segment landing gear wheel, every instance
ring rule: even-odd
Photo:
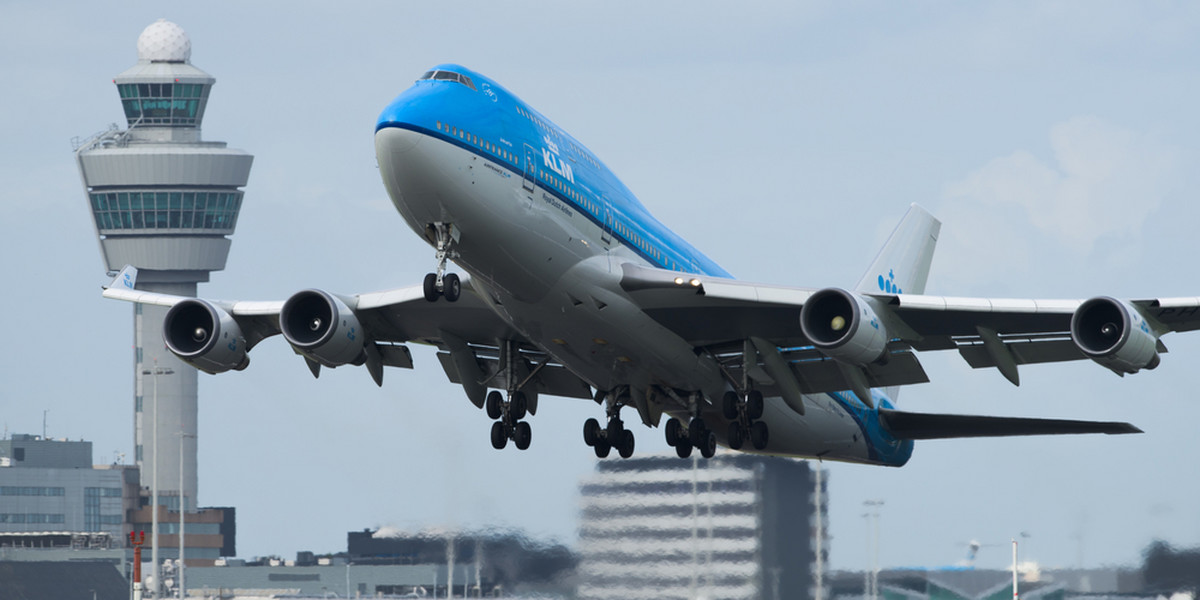
[[[486,413],[490,419],[495,420],[502,418],[503,412],[503,395],[498,391],[492,391],[487,396],[485,402],[485,407]]]
[[[679,443],[675,447],[677,454],[680,458],[687,458],[691,455],[693,447],[689,441],[685,440],[679,440]]]
[[[528,422],[522,421],[516,424],[514,435],[514,443],[519,450],[525,450],[529,448],[531,441],[531,427]]]
[[[606,458],[609,454],[611,449],[611,445],[607,439],[601,438],[596,443],[594,446],[595,455],[599,458]]]
[[[665,427],[665,436],[667,444],[673,447],[678,446],[683,441],[683,427],[679,420],[672,418],[671,417]]]
[[[461,284],[460,279],[456,273],[449,273],[443,276],[443,289],[442,293],[448,302],[454,302],[459,299],[461,292]]]
[[[429,302],[436,302],[440,295],[436,283],[437,277],[435,273],[428,273],[425,277],[423,283],[423,288],[424,298]]]
[[[769,437],[769,431],[766,423],[762,421],[755,421],[750,428],[750,439],[755,449],[762,450],[767,446]]]
[[[610,420],[607,425],[607,435],[608,439],[615,447],[619,447],[620,441],[622,440],[623,432],[626,431],[623,426],[623,422],[619,419],[615,418]]]
[[[704,440],[704,434],[709,430],[702,419],[698,418],[694,418],[690,423],[688,429],[688,441],[694,446],[701,447]]]
[[[734,422],[729,425],[727,436],[728,438],[727,442],[729,447],[734,450],[740,450],[744,442],[743,431],[739,422]]]
[[[759,419],[763,416],[764,408],[764,402],[762,393],[756,390],[752,390],[747,396],[746,411],[748,419],[752,421]]]
[[[598,422],[595,418],[590,418],[585,421],[583,428],[583,435],[586,446],[595,446],[600,437],[600,427]]]
[[[717,445],[715,433],[706,429],[702,445],[699,446],[701,454],[705,459],[712,458],[715,454]]]
[[[623,430],[620,439],[619,437],[620,444],[617,448],[620,456],[624,459],[629,458],[634,454],[635,440],[633,432],[629,430]]]
[[[503,422],[497,421],[493,423],[491,430],[491,439],[493,447],[498,450],[505,448],[508,438]]]
[[[736,392],[728,391],[724,393],[722,400],[722,410],[724,418],[728,420],[734,420],[738,418],[738,398]]]
[[[525,395],[521,392],[518,391],[513,393],[511,397],[509,414],[514,422],[523,419],[527,413],[527,404]]]

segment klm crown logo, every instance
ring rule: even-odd
[[[878,286],[881,291],[891,294],[902,294],[903,292],[895,283],[894,271],[890,269],[886,280],[883,275],[878,275]]]

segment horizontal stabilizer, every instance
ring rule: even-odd
[[[881,409],[879,413],[881,423],[895,438],[908,440],[987,437],[1104,433],[1109,434],[1144,433],[1130,423],[1008,417],[918,413]]]

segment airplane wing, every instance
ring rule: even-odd
[[[466,280],[456,302],[427,302],[420,285],[351,296],[334,295],[320,290],[304,290],[286,301],[263,302],[207,300],[142,291],[135,288],[137,269],[127,266],[102,293],[106,298],[170,307],[164,325],[165,342],[178,356],[204,371],[216,373],[247,366],[246,353],[264,339],[282,333],[295,351],[303,356],[316,377],[322,366],[365,365],[378,385],[382,385],[382,366],[414,368],[407,342],[438,347],[438,359],[450,380],[463,386],[472,402],[482,408],[488,387],[507,388],[509,373],[520,378],[530,412],[536,413],[538,393],[569,397],[592,398],[590,386],[522,337],[490,309]],[[500,364],[508,364],[508,352],[513,357],[514,369],[502,369]],[[226,337],[241,341],[226,346]]]
[[[922,383],[929,380],[914,353],[922,351],[955,350],[974,368],[995,367],[1014,384],[1019,384],[1018,365],[1091,359],[1121,375],[1157,367],[1159,354],[1168,351],[1158,338],[1168,332],[1200,329],[1200,297],[1128,300],[1100,297],[1084,300],[1036,300],[950,297],[897,293],[866,293],[835,288],[821,289],[793,288],[698,276],[625,264],[621,285],[648,314],[697,348],[710,352],[736,377],[745,368],[765,392],[791,386],[806,394],[849,389],[869,399],[868,388]],[[776,354],[788,368],[770,369]],[[756,338],[765,343],[746,344]]]

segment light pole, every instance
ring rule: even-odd
[[[196,435],[188,434],[181,430],[178,434],[180,443],[179,454],[180,489],[179,496],[179,542],[178,563],[179,595],[181,599],[186,597],[185,576],[185,523],[186,501],[184,482],[184,438],[190,438],[195,439]]]
[[[152,476],[152,499],[151,503],[152,515],[152,575],[154,583],[153,598],[159,598],[161,589],[161,572],[158,553],[159,542],[158,515],[158,489],[157,470],[159,454],[158,449],[158,388],[157,384],[159,375],[168,375],[174,373],[173,369],[158,367],[155,360],[155,367],[151,370],[143,370],[142,375],[152,375],[154,380],[152,406],[153,417],[151,425],[153,430],[152,441],[153,453]]]
[[[878,580],[879,566],[878,562],[879,546],[879,521],[880,515],[879,510],[885,501],[877,499],[864,501],[863,504],[868,512],[863,516],[867,519],[868,527],[868,547],[869,557],[868,590],[866,594],[873,600],[878,599]]]

